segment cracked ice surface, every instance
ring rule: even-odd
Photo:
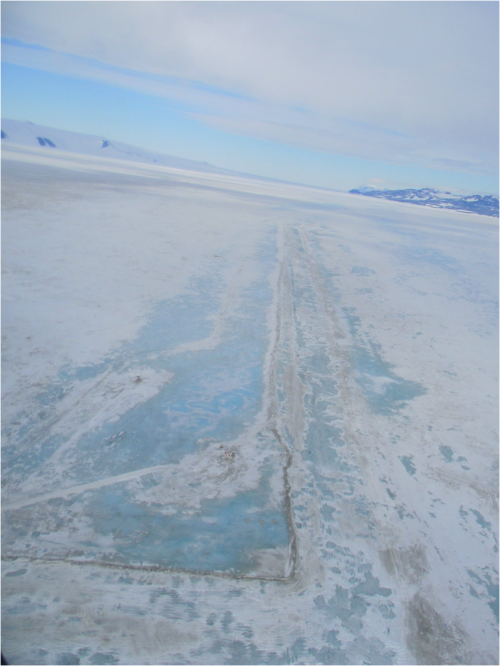
[[[498,582],[497,511],[497,226],[490,218],[438,210],[409,210],[406,205],[268,182],[133,165],[119,167],[75,158],[42,164],[6,150],[3,165],[3,424],[2,461],[3,598],[2,649],[10,663],[495,663],[497,659]]]

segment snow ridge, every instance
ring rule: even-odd
[[[153,164],[196,171],[223,174],[234,173],[228,170],[219,168],[207,163],[158,153],[110,140],[103,136],[89,135],[37,125],[33,123],[7,119],[2,119],[1,139],[3,145],[17,145],[48,149],[52,152],[61,151],[88,155],[109,157],[134,162]]]

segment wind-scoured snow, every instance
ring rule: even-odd
[[[498,458],[497,443],[498,253],[496,220],[481,215],[420,207],[177,165],[109,158],[104,136],[79,153],[64,133],[36,127],[27,141],[6,124],[2,148],[3,292],[2,651],[10,663],[45,664],[497,663],[498,657]],[[55,144],[40,146],[37,137]]]

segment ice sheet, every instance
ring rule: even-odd
[[[11,663],[494,663],[498,660],[497,403],[497,224],[489,218],[441,210],[409,210],[406,205],[266,182],[67,156],[63,160],[12,150],[3,160],[3,586],[2,650]]]

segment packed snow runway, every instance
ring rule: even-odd
[[[422,208],[312,188],[85,156],[51,157],[41,150],[12,147],[3,153],[3,233],[2,650],[10,664],[219,664],[498,663],[497,219],[470,214]]]

